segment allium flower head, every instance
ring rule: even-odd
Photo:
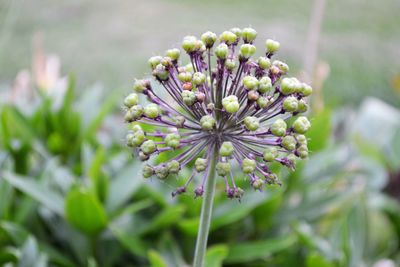
[[[176,151],[175,155],[166,161],[157,165],[145,164],[142,175],[146,178],[153,176],[163,180],[177,173],[186,166],[193,166],[192,173],[183,186],[174,191],[173,195],[186,192],[188,185],[197,178],[201,178],[194,191],[196,196],[202,196],[212,159],[217,153],[216,173],[225,181],[227,197],[240,198],[244,191],[236,186],[233,168],[238,167],[249,179],[250,184],[256,189],[261,189],[266,184],[280,184],[278,178],[271,170],[269,165],[275,161],[293,170],[296,159],[308,157],[307,139],[304,135],[310,127],[310,123],[305,116],[297,116],[289,126],[287,120],[292,117],[307,111],[306,97],[312,93],[311,87],[295,78],[286,77],[289,68],[287,64],[272,58],[281,46],[278,42],[270,39],[266,40],[263,56],[255,57],[256,49],[253,43],[258,33],[253,28],[235,29],[224,31],[219,37],[213,32],[205,32],[199,39],[194,36],[183,37],[182,47],[188,56],[181,61],[181,51],[176,48],[167,50],[164,56],[154,56],[148,60],[156,84],[146,79],[135,80],[133,87],[135,92],[128,95],[124,100],[125,120],[132,127],[127,136],[127,144],[142,161],[146,161],[151,157],[169,151]],[[139,104],[138,94],[143,94],[148,100],[148,104]],[[155,85],[165,90],[156,94]]]

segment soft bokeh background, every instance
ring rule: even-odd
[[[139,175],[140,165],[130,156],[123,139],[126,132],[119,107],[124,95],[128,93],[133,80],[150,74],[146,59],[153,55],[162,54],[166,49],[179,46],[183,36],[190,34],[198,35],[208,30],[219,33],[227,28],[253,26],[258,32],[257,48],[260,55],[266,37],[280,40],[281,50],[276,57],[289,63],[292,75],[298,75],[313,83],[315,94],[311,100],[313,128],[308,135],[312,152],[309,160],[298,165],[295,173],[279,170],[285,186],[268,188],[262,193],[248,189],[241,203],[227,200],[222,193],[217,197],[206,267],[227,266],[231,267],[296,266],[314,267],[353,266],[393,267],[400,265],[400,30],[400,0],[371,1],[365,0],[267,1],[263,0],[243,1],[190,1],[186,0],[104,1],[1,0],[0,5],[0,266],[123,266],[182,267],[191,262],[201,201],[187,194],[173,200],[169,195],[176,183],[145,182]]]

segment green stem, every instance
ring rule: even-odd
[[[211,159],[206,185],[205,192],[202,205],[199,228],[198,233],[194,257],[193,267],[204,267],[204,261],[207,245],[208,235],[210,226],[214,195],[215,191],[216,178],[215,173],[215,168],[218,155],[217,147],[216,144]]]

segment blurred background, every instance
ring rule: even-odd
[[[209,30],[218,33],[233,27],[253,27],[258,33],[259,56],[266,38],[277,39],[282,45],[277,57],[291,65],[290,73],[312,83],[315,93],[310,103],[313,128],[309,133],[311,156],[307,161],[299,163],[295,173],[277,170],[285,184],[281,187],[271,187],[260,193],[248,188],[241,203],[226,199],[221,186],[216,202],[206,266],[253,267],[275,266],[338,267],[354,266],[391,267],[400,266],[400,33],[400,0],[369,1],[365,0],[215,1],[150,0],[146,1],[99,1],[1,0],[0,5],[0,266],[123,266],[182,267],[191,262],[201,201],[188,194],[173,199],[170,195],[175,186],[174,182],[144,181],[140,174],[140,164],[133,159],[124,144],[125,129],[120,108],[123,97],[129,92],[133,79],[151,75],[146,60],[151,56],[161,54],[167,49],[179,46],[184,35],[198,35]]]

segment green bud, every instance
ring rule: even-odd
[[[307,140],[306,136],[302,134],[297,134],[295,137],[297,141],[298,144],[307,146],[308,141]]]
[[[167,163],[167,166],[169,173],[175,174],[179,172],[180,170],[180,163],[176,160],[171,160],[171,161]]]
[[[243,82],[244,87],[249,90],[253,90],[257,89],[258,85],[259,85],[259,81],[254,77],[249,75],[244,77],[242,82]]]
[[[256,51],[256,47],[254,45],[248,44],[242,44],[240,48],[240,54],[243,58],[247,59],[251,57]]]
[[[154,152],[155,150],[156,152],[156,146],[154,142],[155,141],[149,140],[148,140],[144,142],[143,143],[140,147],[143,152],[144,153],[148,155]]]
[[[229,174],[230,170],[230,164],[226,162],[218,162],[216,165],[216,170],[218,175],[221,176],[225,176]]]
[[[278,152],[276,148],[269,148],[265,149],[263,153],[263,157],[264,161],[271,162],[275,160],[278,155]]]
[[[289,154],[287,157],[287,159],[291,161],[294,166],[296,165],[297,158],[295,154]]]
[[[258,64],[260,68],[266,70],[264,69],[268,69],[271,65],[270,59],[266,57],[260,57],[258,60]]]
[[[253,181],[252,186],[254,189],[261,189],[263,187],[264,183],[261,179],[257,179]]]
[[[155,168],[155,173],[157,177],[158,178],[162,180],[168,177],[169,173],[168,167],[166,166],[159,166]]]
[[[217,47],[216,47],[214,52],[216,56],[220,59],[226,59],[226,58],[228,54],[228,46],[224,43],[219,44]]]
[[[308,147],[306,145],[302,145],[298,148],[297,149],[296,154],[301,158],[303,159],[308,157]]]
[[[192,52],[196,50],[198,44],[197,43],[197,38],[194,36],[185,36],[182,43],[182,48],[188,53]]]
[[[131,129],[134,133],[137,132],[143,131],[140,125],[136,124],[132,126]]]
[[[167,134],[164,140],[166,144],[166,146],[172,147],[173,148],[177,148],[179,146],[180,142],[180,135],[175,133],[169,133],[171,134]]]
[[[140,105],[134,105],[136,106],[132,106],[125,114],[124,120],[127,122],[130,122],[140,118],[143,114],[143,107]]]
[[[236,67],[236,63],[235,60],[231,59],[226,59],[226,60],[224,64],[226,68],[230,71],[231,71]]]
[[[220,36],[220,41],[226,43],[228,45],[230,45],[236,42],[237,41],[237,37],[233,32],[229,31],[224,31]]]
[[[244,190],[239,187],[238,187],[234,190],[234,194],[233,197],[238,198],[240,199],[243,195],[244,194]]]
[[[184,70],[187,72],[193,73],[194,71],[193,65],[191,63],[187,63],[189,64],[185,65]]]
[[[280,71],[284,74],[288,72],[289,70],[289,66],[285,63],[281,61],[277,60],[273,61],[272,65],[278,67]]]
[[[208,32],[203,33],[201,37],[201,39],[207,48],[209,48],[213,46],[217,38],[217,35],[214,33],[210,31],[206,31]]]
[[[154,56],[152,57],[148,60],[148,62],[149,64],[152,69],[153,69],[161,62],[162,58],[161,56]]]
[[[298,112],[303,113],[307,111],[308,110],[308,106],[306,102],[302,99],[298,101]]]
[[[281,119],[277,119],[271,126],[270,129],[272,134],[276,136],[284,136],[286,132],[287,128],[287,125],[285,121]]]
[[[279,50],[280,46],[280,43],[271,39],[267,39],[266,42],[266,49],[268,53],[274,53]]]
[[[189,72],[182,72],[178,74],[178,79],[183,82],[191,82],[192,80],[192,74]]]
[[[172,61],[177,61],[179,59],[180,55],[180,50],[176,48],[172,48],[174,49],[170,49],[166,51],[166,56],[170,58],[171,58]]]
[[[147,89],[147,85],[148,87],[150,83],[148,80],[135,80],[133,87],[133,90],[137,92],[137,93],[141,93]]]
[[[295,149],[296,147],[297,142],[295,138],[293,136],[289,135],[284,137],[283,138],[281,142],[282,147],[286,148],[286,149],[291,151]]]
[[[167,57],[163,57],[160,63],[162,66],[167,67],[171,66],[172,64],[172,59],[170,57],[166,56]]]
[[[272,83],[271,79],[267,76],[263,76],[259,81],[259,85],[258,90],[260,93],[265,93],[271,90],[272,88]]]
[[[193,76],[192,80],[195,85],[200,85],[204,83],[206,79],[206,78],[205,74],[204,74],[200,72],[197,72],[193,74]]]
[[[313,90],[311,86],[304,83],[303,82],[301,88],[300,92],[301,92],[303,96],[307,96],[311,95]]]
[[[259,97],[257,100],[257,102],[256,102],[259,107],[262,108],[266,108],[268,106],[269,102],[267,98],[263,97]]]
[[[197,172],[200,172],[204,171],[207,167],[207,163],[208,165],[207,159],[201,158],[197,158],[195,162],[195,168]]]
[[[159,79],[163,81],[168,80],[169,76],[169,72],[165,67],[164,65],[160,64],[159,63],[153,71],[153,72],[151,73]]]
[[[254,172],[255,168],[256,168],[256,164],[255,160],[250,159],[248,158],[244,158],[244,159],[242,163],[242,169],[244,173],[248,174]]]
[[[297,89],[300,85],[299,81],[295,78],[283,78],[281,82],[280,89],[281,93],[285,95],[288,95],[296,92]]]
[[[288,96],[290,97],[286,97],[286,98],[283,102],[283,109],[288,112],[296,112],[298,109],[298,102],[297,98],[293,96]]]
[[[144,153],[143,151],[139,151],[138,155],[140,160],[143,161],[145,161],[149,159],[149,155]]]
[[[151,104],[146,105],[144,109],[144,114],[148,117],[153,119],[158,117],[160,115],[161,111],[158,105],[153,103],[149,103]]]
[[[193,105],[196,101],[196,96],[194,92],[185,90],[181,92],[181,95],[184,103],[188,106],[189,106]]]
[[[257,35],[257,33],[254,29],[250,28],[244,28],[242,31],[242,37],[244,42],[246,43],[250,43],[254,41]]]
[[[236,35],[237,37],[241,37],[242,36],[242,32],[240,28],[234,27],[236,28],[232,28],[230,31]]]
[[[259,127],[259,119],[256,117],[251,116],[247,116],[244,120],[245,127],[250,131],[254,131],[258,129]]]
[[[300,116],[294,122],[292,126],[295,132],[298,133],[303,134],[307,132],[311,126],[311,124],[307,118],[308,117]]]
[[[210,115],[206,115],[202,117],[200,121],[200,124],[203,130],[209,130],[213,129],[216,123],[215,119]]]
[[[221,157],[228,157],[232,155],[234,151],[234,148],[231,142],[227,141],[226,141],[224,142],[223,142],[220,148],[219,153]]]
[[[134,93],[132,93],[128,95],[124,100],[124,105],[129,108],[133,106],[138,104],[138,95]]]
[[[136,131],[127,135],[127,145],[131,147],[134,147],[139,146],[143,143],[145,139],[145,135],[143,131],[141,130],[137,130],[139,131]]]
[[[152,176],[154,174],[154,170],[152,166],[148,165],[145,165],[142,170],[142,174],[144,178],[148,178]]]
[[[239,110],[240,106],[238,100],[238,99],[235,95],[231,95],[222,99],[222,103],[223,107],[226,111],[230,113],[234,113]]]

